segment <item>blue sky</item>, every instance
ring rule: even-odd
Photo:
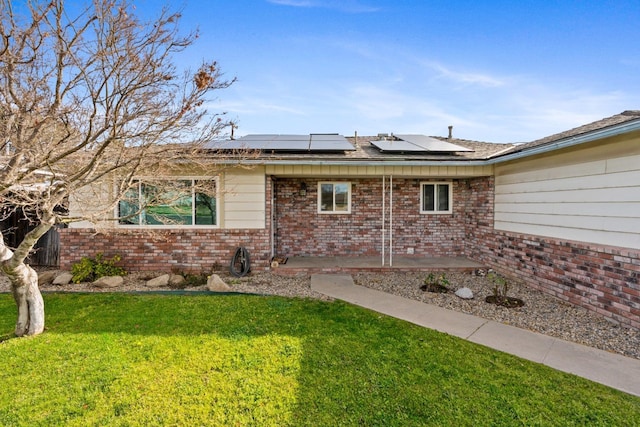
[[[373,135],[383,132],[447,135],[447,125],[454,125],[454,137],[493,142],[517,142],[533,140],[630,109],[640,108],[640,1],[510,1],[295,0],[188,0],[171,4],[183,11],[182,29],[199,28],[200,38],[180,62],[195,67],[204,59],[217,60],[227,76],[239,79],[232,87],[218,93],[218,98],[208,106],[213,111],[224,111],[240,125],[236,134],[337,132],[346,135]],[[135,1],[146,13],[155,1]]]

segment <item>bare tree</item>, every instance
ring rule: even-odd
[[[56,223],[80,219],[64,217],[57,208],[66,204],[69,197],[93,187],[109,184],[111,200],[118,201],[134,186],[138,175],[152,176],[169,175],[190,160],[202,159],[202,145],[213,139],[228,125],[221,114],[208,114],[204,105],[214,91],[228,87],[234,80],[224,80],[215,62],[204,62],[195,72],[179,72],[174,62],[177,54],[193,44],[197,33],[182,35],[178,28],[179,14],[163,8],[153,22],[142,22],[134,13],[134,8],[125,0],[94,0],[79,10],[77,3],[67,7],[62,0],[16,2],[0,0],[0,201],[3,213],[15,210],[28,213],[35,226],[15,248],[7,247],[0,237],[0,269],[9,279],[18,310],[15,332],[17,336],[40,334],[44,328],[44,303],[38,287],[37,273],[25,262],[37,241]],[[86,216],[90,221],[100,215],[100,209],[87,209]],[[113,209],[113,205],[101,204],[101,209]]]

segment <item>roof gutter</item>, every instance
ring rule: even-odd
[[[262,160],[234,160],[222,161],[219,163],[226,164],[263,165],[283,165],[306,166],[482,166],[490,164],[487,160],[470,160],[466,161],[454,160],[450,161],[444,160],[423,160],[425,161],[413,160],[372,161],[360,160],[351,161],[343,160],[322,160],[318,161],[310,160],[272,160],[264,159]]]

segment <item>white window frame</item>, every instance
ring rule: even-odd
[[[320,214],[351,214],[352,189],[352,183],[347,181],[319,181],[317,188],[317,212]],[[335,186],[341,184],[347,184],[347,210],[341,211],[335,209],[336,204],[335,201]],[[327,184],[331,184],[333,187],[333,210],[322,210],[322,186]]]
[[[453,185],[452,181],[424,181],[420,183],[419,191],[420,193],[420,214],[453,214]],[[438,185],[448,185],[448,210],[437,210],[438,202],[438,190],[437,192]],[[424,185],[434,185],[434,210],[424,210]]]
[[[177,176],[166,181],[191,181],[192,216],[192,224],[144,224],[140,223],[140,219],[138,224],[124,224],[120,223],[119,208],[119,202],[115,208],[115,216],[117,226],[123,228],[161,229],[205,229],[220,228],[220,204],[221,206],[219,177]],[[195,194],[195,186],[194,181],[214,181],[216,192],[215,196],[216,202],[216,213],[215,211],[216,224],[204,224],[200,225],[196,224],[195,211],[195,205],[196,201]],[[142,198],[140,182],[145,183],[145,177],[135,179],[138,183],[138,196]],[[142,218],[140,213],[137,218]]]

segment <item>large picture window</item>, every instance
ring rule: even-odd
[[[421,195],[420,199],[421,206],[420,211],[421,213],[442,214],[448,214],[452,213],[452,186],[450,182],[421,182]]]
[[[148,183],[138,180],[118,204],[118,217],[120,225],[180,227],[178,226],[217,226],[217,211],[216,180],[183,179],[174,181]]]
[[[318,213],[338,213],[343,214],[351,212],[351,183],[347,182],[318,182]]]

